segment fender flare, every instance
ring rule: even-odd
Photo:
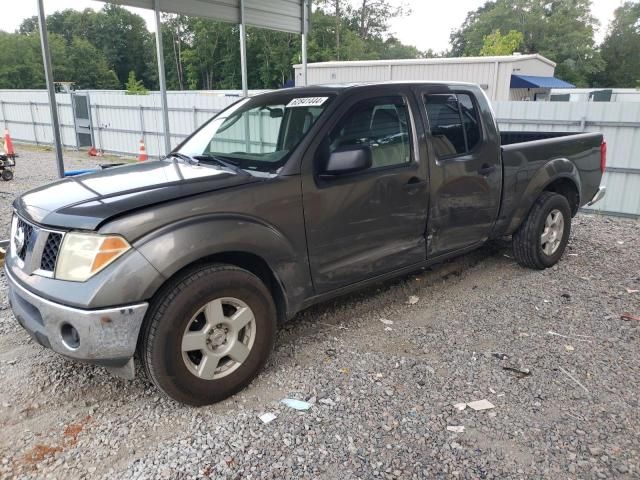
[[[513,216],[506,234],[511,234],[517,230],[526,218],[534,203],[543,191],[554,182],[561,179],[567,179],[573,183],[576,188],[579,196],[581,192],[581,181],[579,172],[575,164],[566,158],[557,158],[548,162],[543,166],[538,169],[528,183],[521,197],[519,204]]]
[[[164,278],[168,279],[184,268],[199,261],[220,254],[249,254],[259,257],[265,262],[278,283],[284,297],[286,312],[293,312],[309,293],[305,287],[311,285],[306,249],[300,254],[290,240],[272,225],[250,216],[235,214],[212,214],[192,217],[164,226],[142,237],[135,242],[134,246]],[[155,292],[148,292],[150,299]]]

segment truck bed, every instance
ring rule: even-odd
[[[494,236],[509,235],[518,227],[529,210],[540,190],[544,190],[552,178],[566,177],[568,183],[570,178],[578,176],[579,182],[576,203],[573,207],[575,213],[579,207],[584,206],[597,192],[602,175],[600,160],[600,150],[603,138],[601,133],[542,132],[507,132],[500,132],[502,143],[501,150],[503,165],[503,181],[502,204]]]
[[[501,131],[500,134],[502,146],[533,141],[577,135],[579,133],[573,132],[553,132],[531,131]]]

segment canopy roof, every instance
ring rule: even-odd
[[[241,12],[241,4],[244,4],[244,23],[248,25],[293,33],[305,33],[308,29],[310,14],[304,16],[305,0],[158,0],[158,10],[162,12],[180,14],[205,18],[236,24],[242,23]],[[154,10],[154,0],[117,0],[116,4]],[[107,0],[99,0],[108,3],[115,3]],[[310,9],[311,1],[306,6]]]
[[[548,89],[555,88],[560,89],[567,88],[575,88],[575,85],[564,81],[555,77],[534,76],[526,75],[517,75],[513,74],[511,77],[510,88],[543,88]]]

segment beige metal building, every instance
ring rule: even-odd
[[[573,85],[554,77],[555,63],[539,54],[523,55],[516,54],[511,56],[442,58],[424,59],[320,62],[308,64],[307,81],[308,85],[346,82],[419,80],[432,81],[462,81],[480,84],[491,100],[497,101],[512,100],[548,100],[550,88],[573,88]],[[303,81],[302,65],[294,65],[296,85],[301,85]]]

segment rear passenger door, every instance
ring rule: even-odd
[[[493,141],[488,141],[487,127],[482,122],[479,101],[471,91],[462,89],[444,93],[442,87],[435,89],[426,87],[420,91],[420,99],[423,105],[422,112],[428,128],[427,142],[430,155],[430,190],[431,202],[429,224],[427,233],[429,258],[475,245],[485,240],[489,235],[497,217],[500,205],[502,174],[500,162],[500,150]]]
[[[426,260],[425,237],[427,202],[426,164],[419,162],[414,116],[418,104],[409,95],[401,94],[396,86],[388,95],[351,97],[336,113],[324,132],[309,149],[303,162],[303,196],[309,260],[316,293],[327,292]],[[359,146],[369,146],[372,154],[372,166],[364,170],[327,178],[323,173],[327,158],[334,150]]]

